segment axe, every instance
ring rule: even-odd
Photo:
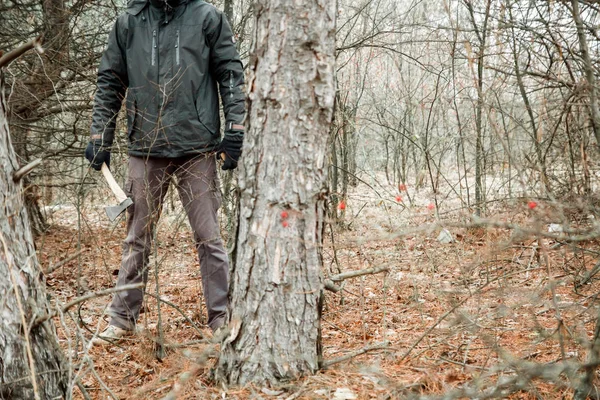
[[[105,207],[106,214],[112,222],[124,211],[133,203],[132,199],[127,196],[122,189],[115,180],[106,163],[103,163],[101,167],[101,171],[111,190],[119,203],[118,205]]]

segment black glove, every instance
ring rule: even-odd
[[[221,158],[221,154],[224,154],[225,156],[224,162],[222,166],[222,170],[231,170],[236,168],[240,157],[242,152],[243,138],[244,137],[232,139],[226,135],[221,142],[217,150],[217,156]]]
[[[91,167],[98,171],[101,170],[102,163],[106,163],[110,167],[110,152],[106,148],[102,146],[102,141],[93,140],[88,143],[85,151],[85,155],[86,159],[90,162]]]

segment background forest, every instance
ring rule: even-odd
[[[600,71],[600,4],[591,0],[552,1],[446,0],[338,0],[334,118],[328,147],[329,191],[323,248],[326,293],[321,323],[324,361],[322,372],[276,388],[253,386],[231,389],[211,383],[210,371],[214,363],[214,346],[207,345],[199,272],[187,220],[176,195],[170,190],[158,231],[147,300],[142,318],[147,336],[127,346],[98,350],[87,345],[92,334],[103,326],[107,297],[93,297],[55,318],[61,344],[70,361],[73,398],[276,398],[280,399],[457,398],[599,398],[595,380],[600,362],[600,310],[598,196],[600,113],[597,78]],[[4,69],[9,127],[20,166],[41,158],[41,165],[23,179],[25,200],[51,302],[64,304],[79,296],[113,287],[119,265],[124,219],[111,224],[102,213],[112,196],[100,175],[90,170],[82,154],[88,140],[97,66],[114,20],[126,7],[122,0],[1,0],[0,5],[0,49],[10,50],[41,34],[45,53],[29,52]],[[248,62],[256,6],[252,0],[227,0],[213,3],[230,19],[245,66]],[[224,202],[220,213],[224,238],[231,238],[238,202],[236,173],[221,174]],[[111,165],[120,184],[126,178],[126,123],[123,109]]]

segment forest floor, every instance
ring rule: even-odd
[[[202,337],[211,337],[205,318],[199,270],[192,239],[183,214],[166,209],[159,225],[157,253],[151,257],[151,270],[147,292],[155,295],[157,270],[160,296],[178,308],[163,303],[160,309],[166,354],[157,358],[158,312],[156,299],[148,296],[139,324],[144,328],[136,337],[117,346],[82,346],[81,335],[88,342],[94,332],[105,328],[107,319],[102,315],[110,297],[93,298],[55,320],[62,345],[75,368],[73,372],[90,399],[162,399],[176,387],[178,399],[390,399],[424,395],[453,394],[448,398],[483,397],[490,394],[522,399],[572,397],[568,378],[549,367],[586,361],[587,345],[593,334],[600,285],[591,272],[595,264],[597,240],[568,243],[547,237],[549,222],[568,223],[572,229],[592,226],[587,213],[566,210],[539,200],[534,209],[528,208],[527,200],[491,203],[488,213],[495,222],[520,225],[523,231],[504,226],[471,226],[463,214],[446,210],[459,209],[460,203],[438,203],[439,213],[433,205],[433,193],[424,189],[399,193],[396,187],[375,191],[362,184],[348,196],[341,225],[327,232],[324,250],[324,275],[387,265],[390,271],[345,281],[342,293],[327,292],[322,327],[324,360],[334,360],[366,347],[386,343],[377,349],[334,364],[315,375],[295,381],[281,388],[246,387],[229,389],[210,383],[210,371],[216,356]],[[36,241],[42,267],[46,268],[84,249],[80,256],[47,275],[47,286],[52,297],[63,303],[85,293],[113,288],[120,263],[121,243],[124,237],[124,220],[110,226],[99,205],[83,207],[80,220],[74,207],[56,208],[50,216],[51,228]],[[456,241],[443,244],[436,239],[444,225]],[[80,388],[74,388],[75,398],[84,399]],[[527,228],[542,233],[528,235]]]

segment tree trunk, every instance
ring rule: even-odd
[[[475,111],[476,139],[475,154],[475,215],[481,216],[485,209],[485,156],[484,145],[483,120],[484,102],[485,102],[483,89],[484,81],[484,67],[487,37],[489,33],[488,26],[490,16],[491,0],[485,1],[485,9],[484,18],[480,27],[478,21],[472,2],[465,0],[465,4],[468,10],[473,28],[478,40],[476,84],[477,94],[477,105]]]
[[[595,74],[592,61],[590,55],[584,28],[579,9],[579,0],[571,0],[572,9],[571,9],[574,21],[577,27],[577,31],[581,54],[582,59],[587,82],[589,87],[589,91],[590,113],[593,132],[595,136],[597,144],[600,145],[600,109],[597,102],[597,96],[595,78]]]
[[[234,4],[233,0],[224,0],[224,12],[229,22],[233,27],[234,24],[234,15],[233,8]]]
[[[331,194],[330,199],[330,204],[332,205],[330,208],[330,214],[329,216],[333,222],[338,221],[338,206],[340,199],[338,191],[339,185],[339,175],[338,162],[336,140],[336,136],[335,132],[330,133],[331,141],[330,155],[331,159],[331,165],[330,172],[331,170],[330,189]]]
[[[9,136],[3,92],[3,80],[0,72],[0,274],[0,353],[0,399],[61,399],[66,396],[67,386],[63,361],[52,323],[48,321],[30,330],[29,325],[35,317],[49,312],[45,291],[36,257],[31,231],[24,204],[21,183],[13,183],[13,174],[18,168],[15,153]]]
[[[514,66],[514,71],[519,91],[527,112],[532,130],[531,135],[539,165],[541,178],[546,193],[550,192],[551,190],[548,179],[545,158],[543,155],[541,132],[539,128],[534,115],[532,106],[527,93],[523,79],[523,73],[521,70],[519,60],[519,53],[516,34],[515,35],[514,21],[512,11],[512,7],[508,5],[508,11],[510,19],[511,29],[512,41],[509,45],[512,53]],[[544,122],[540,121],[540,125]]]
[[[249,66],[249,86],[248,131],[239,173],[240,209],[230,292],[229,334],[224,340],[215,375],[219,381],[232,385],[242,385],[250,382],[274,384],[318,371],[320,359],[320,308],[323,286],[321,278],[322,257],[321,252],[323,221],[327,176],[327,144],[334,100],[335,3],[328,0],[308,0],[293,2],[258,0],[255,9],[255,30]]]
[[[348,138],[349,134],[349,125],[346,112],[347,108],[342,104],[340,104],[340,110],[342,119],[341,123],[342,128],[340,132],[340,152],[342,168],[341,171],[341,182],[342,196],[344,199],[347,198],[348,191],[349,169],[349,142]],[[387,170],[387,161],[386,163],[386,172]]]

